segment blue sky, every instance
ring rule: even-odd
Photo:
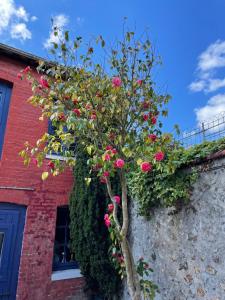
[[[191,129],[204,120],[209,120],[219,113],[225,110],[225,29],[224,24],[225,4],[224,0],[119,0],[110,1],[106,0],[41,0],[37,1],[23,0],[0,0],[0,41],[46,58],[47,52],[48,40],[51,34],[51,21],[52,16],[63,27],[88,39],[92,36],[103,35],[106,40],[115,40],[121,33],[123,20],[125,16],[129,19],[127,23],[130,29],[134,29],[141,34],[147,27],[155,48],[162,58],[164,64],[156,70],[154,77],[160,91],[168,92],[172,97],[169,107],[169,117],[166,123],[166,129],[171,130],[173,124],[178,123],[182,130]]]

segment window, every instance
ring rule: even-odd
[[[56,152],[52,151],[49,153],[50,157],[48,158],[51,158],[51,156],[58,156],[63,157],[66,151],[69,151],[71,156],[73,157],[74,155],[75,147],[75,143],[74,143],[69,146],[69,147],[65,145],[62,144],[62,148],[61,151]],[[57,140],[61,143],[63,142],[58,138],[56,132],[56,127],[53,125],[51,120],[49,120],[48,123],[48,133],[53,136],[56,136],[57,138],[55,139]],[[69,131],[68,130],[65,125],[64,131],[65,133]]]
[[[70,232],[69,228],[70,222],[69,211],[68,206],[57,207],[56,231],[55,234],[54,255],[53,258],[53,271],[60,270],[73,269],[78,268],[78,265],[74,258],[74,254],[71,252],[70,247]]]
[[[3,82],[0,81],[0,159],[1,157],[4,139],[5,132],[7,120],[8,115],[9,107],[11,92],[11,87],[7,84]]]

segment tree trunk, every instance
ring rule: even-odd
[[[122,208],[123,222],[121,226],[118,220],[117,213],[117,203],[115,203],[113,196],[114,196],[111,188],[111,184],[109,178],[107,181],[107,189],[111,200],[114,204],[114,211],[113,215],[116,226],[118,231],[120,235],[120,243],[125,265],[127,282],[128,290],[132,300],[141,300],[141,294],[140,283],[138,275],[136,269],[136,267],[131,249],[129,243],[127,235],[128,235],[129,218],[128,213],[128,208],[127,187],[127,183],[125,175],[123,170],[121,170],[120,179],[121,186],[122,190]]]

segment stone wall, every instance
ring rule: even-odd
[[[191,202],[175,215],[171,215],[171,209],[157,209],[150,221],[146,221],[144,218],[137,216],[135,207],[132,208],[132,233],[131,240],[134,253],[136,260],[142,256],[149,262],[154,271],[151,279],[158,285],[160,292],[155,299],[160,300],[189,300],[194,299],[217,300],[225,300],[225,159],[218,159],[211,162],[209,171],[201,172],[199,180],[195,184]],[[126,291],[124,293],[124,299],[130,299]]]

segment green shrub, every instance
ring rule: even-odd
[[[89,186],[87,186],[84,178],[89,177],[89,173],[87,165],[87,158],[81,148],[77,154],[77,161],[74,170],[74,179],[75,181],[73,190],[71,194],[70,201],[71,231],[72,249],[79,264],[82,273],[85,277],[87,286],[94,294],[99,295],[104,299],[112,299],[112,295],[116,294],[119,290],[120,286],[120,279],[114,267],[110,257],[109,249],[111,245],[107,228],[104,224],[104,215],[107,209],[107,196],[105,188],[105,185],[100,183],[98,177],[93,177]]]

